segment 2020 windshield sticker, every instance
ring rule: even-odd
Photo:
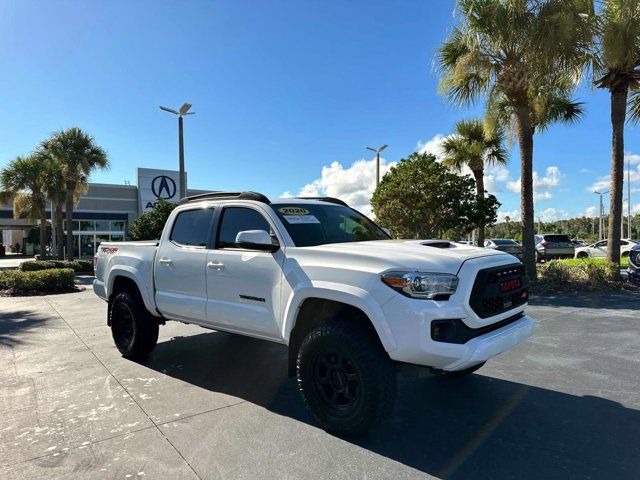
[[[299,207],[283,207],[278,210],[281,214],[288,215],[308,215],[310,212],[306,209]]]
[[[293,224],[320,224],[320,221],[313,215],[307,215],[297,214],[295,215],[284,215],[284,217],[288,223]]]

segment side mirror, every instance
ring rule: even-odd
[[[261,230],[248,230],[239,232],[236,237],[235,242],[238,247],[247,249],[270,252],[274,252],[279,249],[279,245],[273,244],[272,239],[268,232]]]

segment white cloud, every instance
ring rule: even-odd
[[[376,160],[362,160],[355,161],[348,169],[336,161],[322,168],[321,177],[301,188],[297,196],[329,196],[339,198],[366,215],[372,216],[370,203],[371,197],[375,189]],[[397,162],[391,162],[381,159],[380,176],[388,172]],[[283,197],[292,196],[288,191],[282,195]]]
[[[589,206],[585,211],[578,214],[579,217],[584,217],[593,218],[597,216],[597,208],[594,206]]]
[[[579,172],[582,173],[589,173],[590,171],[591,170],[586,168],[583,168],[579,169]]]
[[[628,162],[633,165],[637,165],[640,164],[640,155],[629,152],[625,154],[625,163]]]
[[[506,217],[510,217],[510,221],[520,221],[521,217],[520,212],[517,208],[516,210],[510,211],[498,211],[497,218],[497,222],[499,223],[504,222]]]
[[[535,170],[533,173],[533,180],[534,200],[547,200],[553,197],[552,189],[559,186],[564,176],[557,166],[551,166],[546,168],[544,176],[540,176]],[[512,192],[516,193],[520,193],[521,189],[521,177],[517,180],[507,182],[507,189]]]
[[[557,209],[552,207],[548,208],[541,212],[536,214],[536,217],[541,218],[545,222],[551,222],[555,221],[569,218],[569,213],[562,209]]]
[[[632,168],[629,173],[630,183],[640,183],[640,155],[631,153],[625,154],[625,159],[624,182],[627,183],[627,161],[629,161],[631,165],[636,165],[636,168]],[[603,176],[599,176],[593,184],[587,188],[587,192],[600,191],[605,191],[610,189],[611,178],[609,174]]]
[[[447,136],[441,134],[437,134],[432,138],[425,142],[418,141],[416,148],[418,153],[422,154],[426,153],[433,154],[437,159],[441,158],[443,154],[442,145]]]

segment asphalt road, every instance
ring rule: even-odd
[[[602,295],[573,295],[534,298],[528,312],[540,321],[535,338],[494,360],[468,379],[400,377],[398,403],[390,419],[363,438],[338,438],[321,431],[305,410],[293,380],[286,377],[286,349],[278,345],[174,323],[161,328],[161,339],[150,359],[141,364],[122,359],[113,345],[105,320],[106,305],[89,291],[40,297],[0,298],[0,479],[141,479],[295,479],[400,479],[413,478],[496,479],[639,478],[640,470],[640,295],[625,292]]]

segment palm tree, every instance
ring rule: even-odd
[[[65,188],[67,247],[67,259],[73,260],[73,246],[72,221],[75,197],[79,191],[87,182],[89,176],[95,168],[104,169],[110,168],[106,152],[100,147],[96,145],[93,137],[77,127],[67,129],[56,132],[47,142],[47,148],[59,163],[64,180]]]
[[[38,156],[46,167],[45,172],[44,190],[46,197],[50,200],[52,209],[55,213],[55,232],[56,238],[57,258],[61,260],[64,258],[63,231],[63,206],[66,200],[66,187],[61,163],[54,157],[48,146],[48,141],[43,141],[34,155]]]
[[[484,97],[491,103],[503,100],[508,104],[514,116],[517,136],[520,149],[521,183],[522,238],[525,250],[524,263],[530,275],[535,279],[535,265],[533,183],[533,143],[535,124],[534,102],[541,88],[561,97],[571,92],[589,60],[593,15],[593,6],[591,0],[459,0],[458,4],[461,20],[438,51],[437,59],[442,73],[440,89],[452,102],[463,105]]]
[[[612,130],[611,193],[608,235],[607,260],[617,263],[620,261],[620,248],[624,170],[624,126],[630,91],[637,90],[640,86],[640,0],[608,0],[603,3],[599,16],[598,29],[598,60],[596,66],[596,87],[608,90],[610,94],[610,106]],[[637,119],[637,96],[631,106],[631,119]]]
[[[40,254],[44,256],[46,245],[46,231],[47,221],[45,211],[45,196],[44,192],[45,170],[46,166],[37,155],[24,156],[17,156],[0,174],[0,183],[2,190],[3,202],[13,197],[13,210],[15,219],[25,214],[30,221],[40,220],[39,230]]]
[[[506,165],[509,156],[503,146],[504,142],[504,133],[501,128],[485,129],[482,121],[477,119],[459,121],[455,127],[455,133],[447,137],[443,143],[443,163],[449,167],[459,171],[466,166],[472,171],[476,184],[476,191],[479,203],[483,202],[485,193],[484,182],[484,171],[486,165]],[[485,234],[484,225],[479,225],[477,240],[479,246],[484,246]]]

